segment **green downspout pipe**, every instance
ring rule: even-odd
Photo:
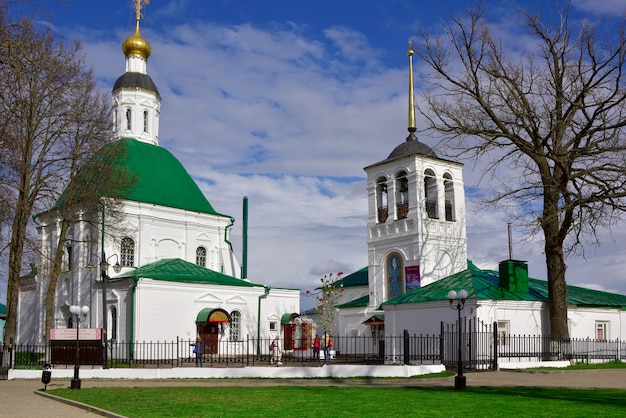
[[[243,245],[242,266],[242,279],[247,279],[247,268],[248,246],[248,197],[245,195],[243,203],[243,231],[242,235],[243,237]]]
[[[234,225],[235,221],[234,217],[230,217],[230,224],[225,227],[224,239],[225,241],[228,245],[230,250],[232,251],[232,244],[228,239],[228,230]],[[222,261],[221,268],[221,273],[225,273],[224,268],[224,264]]]
[[[258,304],[257,327],[257,355],[261,355],[260,339],[261,333],[261,300],[266,298],[269,294],[270,293],[271,287],[267,286],[264,286],[264,294],[260,295],[258,299]]]

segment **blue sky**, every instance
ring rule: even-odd
[[[473,5],[474,1],[350,0],[321,1],[153,0],[147,5],[140,32],[153,46],[147,69],[162,95],[160,143],[176,155],[199,184],[216,210],[238,218],[231,239],[241,261],[241,221],[243,196],[249,197],[249,279],[279,287],[314,288],[325,273],[350,273],[367,265],[367,199],[363,167],[384,159],[407,136],[408,76],[407,42],[419,30],[438,31],[447,13]],[[135,30],[131,0],[84,1],[67,0],[65,8],[47,0],[53,14],[40,20],[67,38],[82,40],[87,62],[93,67],[103,89],[109,91],[115,79],[125,71],[121,42]],[[587,247],[586,257],[568,260],[568,282],[573,284],[626,293],[624,243],[626,233],[623,225],[604,235],[602,248]],[[508,257],[507,221],[500,211],[476,212],[474,203],[467,201],[468,257],[481,268],[495,268],[498,262]],[[519,39],[516,10],[519,6],[534,10],[546,1],[485,0],[489,20],[500,29],[503,39]],[[615,20],[626,8],[626,0],[571,0],[575,18]],[[528,260],[531,277],[546,279],[540,237],[524,237],[513,229],[514,258]],[[464,171],[465,188],[477,187],[480,168],[467,164]],[[419,132],[419,139],[433,147],[429,132]],[[419,101],[421,82],[416,61],[416,96]]]

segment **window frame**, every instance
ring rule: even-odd
[[[133,267],[135,262],[135,241],[130,237],[122,237],[120,244],[120,265],[123,267]]]
[[[603,341],[609,340],[610,336],[609,334],[610,328],[610,322],[608,321],[597,320],[596,322],[595,320],[595,334],[596,340]]]
[[[387,180],[385,177],[381,177],[376,180],[376,201],[377,213],[376,218],[378,223],[385,223],[388,218],[388,191]]]
[[[230,315],[231,317],[229,333],[229,341],[240,341],[241,337],[241,313],[237,310],[233,310]]]
[[[500,347],[505,347],[510,345],[510,321],[506,320],[496,320],[497,326],[497,345]]]
[[[195,264],[202,267],[207,267],[207,252],[208,254],[206,247],[202,246],[198,246],[196,249],[196,257]],[[205,254],[199,254],[202,250]]]
[[[149,133],[149,114],[148,110],[144,110],[143,115],[143,132],[145,133]]]
[[[132,130],[132,109],[129,107],[127,107],[125,112],[126,124],[126,130]]]

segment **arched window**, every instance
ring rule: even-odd
[[[238,311],[231,311],[230,331],[229,340],[232,341],[240,341],[241,319],[241,313]]]
[[[66,243],[64,247],[65,251],[63,255],[62,262],[63,271],[71,271],[72,269],[72,247],[71,243],[67,242]]]
[[[144,110],[143,115],[143,131],[144,133],[148,133],[149,129],[149,112],[146,110]]]
[[[404,268],[401,255],[398,253],[392,253],[387,257],[386,266],[386,274],[387,296],[388,300],[398,296],[405,292]]]
[[[110,317],[108,323],[110,328],[108,336],[110,337],[108,338],[112,340],[116,340],[118,339],[117,335],[118,331],[117,312],[117,310],[115,306],[111,306],[109,310]]]
[[[438,211],[437,198],[438,193],[437,190],[437,185],[435,175],[432,170],[426,170],[424,174],[424,181],[425,201],[427,216],[433,219],[439,219]]]
[[[409,208],[408,191],[408,181],[406,171],[402,171],[397,174],[396,180],[396,219],[403,219],[407,217]]]
[[[376,185],[377,216],[378,223],[384,223],[388,216],[388,206],[387,185],[386,180],[383,176],[377,180]]]
[[[202,247],[198,247],[196,250],[196,265],[203,266],[201,267],[206,267],[206,258],[207,252],[206,248]]]
[[[455,221],[455,207],[454,184],[451,176],[449,173],[445,173],[444,176],[445,205],[445,217],[446,221]]]
[[[134,248],[135,244],[133,239],[128,237],[124,237],[121,241],[120,258],[120,262],[121,266],[126,267],[130,267],[134,266]]]
[[[69,278],[65,278],[67,279],[63,280],[61,288],[61,294],[66,300],[70,295],[70,287]]]
[[[131,130],[132,128],[132,112],[130,108],[127,108],[125,113],[126,123],[126,128],[127,130]]]

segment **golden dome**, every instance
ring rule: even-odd
[[[151,53],[151,47],[148,41],[145,40],[141,35],[139,31],[139,25],[137,22],[137,27],[135,33],[131,36],[124,40],[122,47],[125,56],[134,55],[139,55],[147,60]]]

